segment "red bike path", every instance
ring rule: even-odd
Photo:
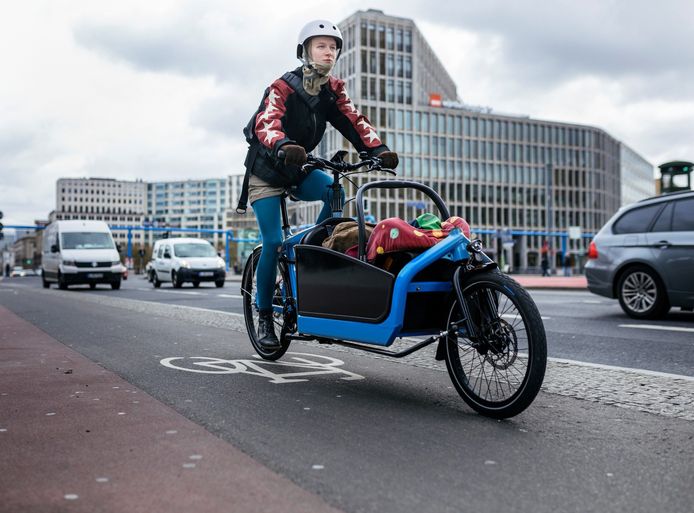
[[[5,308],[0,307],[0,466],[0,512],[44,511],[174,512],[242,511],[247,512],[339,512],[317,496],[304,490],[109,371],[67,347]]]
[[[550,289],[573,290],[587,290],[587,281],[585,275],[565,276],[553,275],[549,276],[533,275],[515,275],[511,274],[510,276],[524,287],[530,289]]]

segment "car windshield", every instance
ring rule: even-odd
[[[174,251],[176,257],[213,257],[218,256],[212,246],[206,243],[182,243],[180,244],[174,244]]]
[[[66,250],[77,249],[115,249],[114,243],[109,233],[99,232],[70,232],[61,234],[61,248]]]

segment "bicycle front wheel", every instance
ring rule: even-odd
[[[547,353],[544,327],[537,307],[527,292],[514,280],[500,273],[484,273],[467,279],[461,286],[466,308],[461,308],[457,301],[452,305],[448,319],[448,327],[454,322],[459,322],[459,331],[448,338],[446,346],[446,363],[449,374],[456,389],[468,405],[481,414],[495,418],[507,418],[517,415],[530,405],[539,391],[545,374]],[[464,321],[466,317],[472,325],[472,331]]]
[[[275,331],[281,343],[281,349],[269,351],[261,347],[258,342],[258,326],[259,314],[256,301],[257,291],[257,285],[256,272],[262,249],[258,246],[248,258],[243,274],[241,290],[245,322],[250,340],[256,352],[264,359],[272,361],[279,359],[285,354],[289,346],[287,335],[295,330],[290,311],[287,304],[290,284],[287,269],[282,263],[278,263],[277,275],[273,297],[273,316],[275,327]]]

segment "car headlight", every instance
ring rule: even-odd
[[[63,260],[63,265],[68,266],[76,266],[75,260]]]
[[[121,264],[120,260],[118,261],[114,261],[110,264],[113,266],[117,266]]]
[[[187,261],[184,260],[180,261],[180,267],[183,268],[189,269],[190,267],[190,263]]]

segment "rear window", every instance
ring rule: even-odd
[[[627,212],[618,219],[613,226],[613,233],[619,234],[634,233],[642,233],[647,231],[653,220],[662,207],[662,203],[634,209]]]
[[[672,231],[694,231],[694,198],[689,199],[674,201],[674,209],[672,221]]]

